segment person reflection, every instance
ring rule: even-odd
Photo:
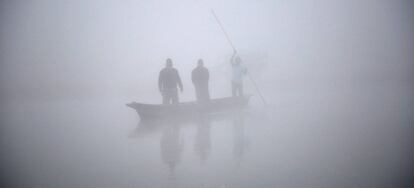
[[[197,123],[197,132],[195,138],[195,143],[194,150],[195,154],[199,156],[201,163],[203,163],[207,160],[210,153],[211,147],[210,128],[210,124],[211,124],[210,120],[206,117],[197,120],[196,125]]]
[[[171,175],[173,175],[174,171],[175,168],[180,161],[181,157],[182,149],[183,144],[181,139],[180,138],[180,128],[179,123],[172,121],[171,120],[172,124],[166,124],[166,125],[163,130],[160,144],[162,161],[167,165],[170,171]]]
[[[236,111],[233,115],[232,117],[234,141],[233,149],[234,157],[237,166],[239,166],[240,165],[244,154],[245,154],[246,145],[245,128],[245,119],[244,115],[242,111]]]

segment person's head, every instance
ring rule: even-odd
[[[241,62],[241,59],[238,55],[235,59],[235,62],[238,66]]]
[[[203,60],[201,59],[199,59],[197,63],[198,66],[201,67],[204,65]]]
[[[166,61],[166,67],[170,67],[169,68],[173,67],[173,64],[171,59],[169,57]]]

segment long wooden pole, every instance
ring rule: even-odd
[[[231,46],[236,54],[238,54],[236,49],[234,45],[230,39],[229,35],[227,33],[221,23],[214,11],[215,10],[211,10],[212,13],[215,19],[225,36],[228,42]],[[259,95],[261,99],[264,104],[265,106],[266,104],[266,102],[258,87],[256,83],[249,72],[247,72],[247,74],[255,89]]]

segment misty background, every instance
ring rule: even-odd
[[[166,58],[171,57],[180,73],[185,84],[184,98],[188,100],[194,98],[191,90],[190,73],[198,58],[203,58],[212,73],[211,88],[215,98],[228,92],[221,92],[224,79],[222,73],[227,66],[232,50],[209,10],[214,9],[241,55],[253,75],[269,98],[275,93],[305,89],[309,91],[331,88],[348,90],[355,86],[368,89],[383,87],[410,87],[412,52],[412,4],[407,1],[295,1],[122,1],[1,1],[1,90],[3,95],[42,98],[77,98],[126,95],[138,97],[156,91],[156,82],[159,70],[164,66]]]
[[[281,160],[294,165],[278,169],[294,176],[299,170],[318,168],[305,160],[308,155],[312,159],[323,161],[327,158],[310,155],[313,146],[295,144],[321,138],[318,143],[338,145],[342,145],[341,138],[349,141],[349,150],[354,152],[356,158],[346,159],[350,163],[330,162],[346,166],[365,175],[376,171],[371,180],[377,184],[340,173],[329,168],[320,175],[311,176],[315,181],[309,185],[299,177],[297,184],[289,184],[291,176],[279,182],[281,186],[316,187],[338,185],[391,185],[406,177],[412,163],[411,145],[413,114],[414,4],[408,0],[370,0],[362,1],[300,0],[296,1],[278,0],[182,0],[97,1],[0,0],[0,120],[3,151],[2,163],[7,165],[3,173],[10,179],[20,179],[22,187],[50,185],[64,187],[88,185],[85,187],[110,186],[127,186],[121,182],[134,182],[134,177],[129,178],[114,175],[127,166],[126,161],[150,151],[151,138],[141,144],[145,151],[129,151],[132,142],[127,136],[140,119],[123,104],[132,101],[147,103],[162,103],[157,86],[158,74],[167,59],[171,57],[183,80],[184,92],[179,96],[182,102],[196,99],[191,81],[191,72],[199,58],[204,59],[205,65],[210,71],[210,91],[212,98],[231,96],[229,59],[234,52],[210,12],[215,11],[268,104],[265,108],[250,81],[245,79],[246,93],[254,94],[250,104],[254,115],[248,121],[251,126],[263,124],[259,129],[250,128],[251,140],[259,140],[259,156],[273,156],[268,158],[252,157],[250,171],[262,178],[235,178],[241,182],[248,181],[250,187],[267,187],[273,184],[271,163],[280,153],[266,147],[280,146],[285,154]],[[87,180],[75,175],[85,164],[78,161],[94,161],[99,166],[101,160],[114,162],[120,166],[103,166],[98,170],[85,172]],[[132,165],[140,181],[158,182],[138,169],[152,169],[153,159],[148,157]],[[291,154],[306,162],[297,164],[287,159],[293,156],[285,153],[298,146],[304,152]],[[98,158],[83,158],[65,159],[71,155],[85,152]],[[230,129],[218,128],[216,134],[221,135],[217,145],[221,144]],[[69,175],[61,173],[61,179],[53,178],[54,173],[72,166]],[[123,155],[117,158],[104,149],[108,145]],[[103,158],[89,149],[99,145],[99,152],[110,154]],[[260,136],[268,131],[276,133],[267,139]],[[80,145],[87,143],[84,149],[77,150],[73,142]],[[342,158],[341,149],[333,149],[339,153],[332,158]],[[107,181],[96,184],[98,177],[106,177]],[[49,146],[60,139],[63,145]],[[369,153],[369,148],[378,148],[377,153]],[[323,184],[325,178],[337,183]],[[56,147],[63,155],[54,156]],[[35,173],[40,169],[50,169],[41,174]],[[263,113],[273,118],[262,120]],[[36,159],[30,160],[32,153],[38,154]],[[117,169],[115,174],[108,173],[112,169]],[[353,181],[349,184],[341,176]],[[150,188],[159,185],[148,183]],[[221,182],[213,177],[211,182]],[[363,168],[367,162],[370,168]],[[114,181],[107,177],[117,177]],[[263,165],[260,161],[270,162]]]

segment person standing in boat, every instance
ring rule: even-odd
[[[183,92],[183,86],[178,72],[173,66],[172,60],[169,57],[166,61],[166,67],[161,70],[159,74],[158,85],[160,93],[161,92],[163,99],[163,104],[176,104],[179,102],[178,91],[177,87],[178,88]]]
[[[206,102],[208,102],[210,100],[209,89],[209,72],[207,68],[205,67],[202,59],[199,59],[197,63],[197,67],[193,69],[192,74],[192,81],[194,85],[196,94],[197,102],[201,103]]]
[[[232,88],[232,96],[234,97],[239,96],[243,96],[243,78],[247,72],[247,69],[241,65],[241,61],[240,57],[236,55],[236,52],[234,52],[230,60],[232,68],[232,78],[231,82]]]

